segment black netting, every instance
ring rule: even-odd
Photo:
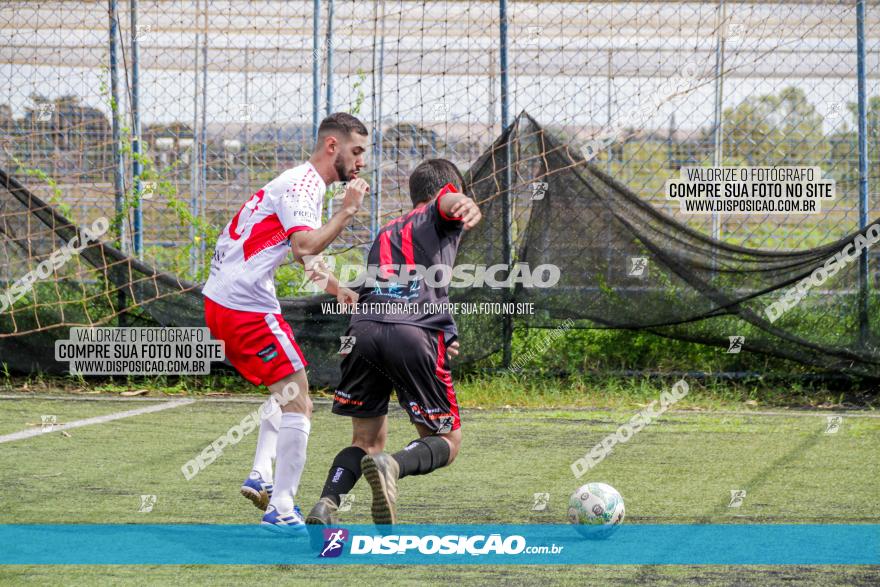
[[[558,265],[562,276],[557,287],[547,290],[519,288],[515,299],[533,301],[538,312],[524,321],[532,326],[554,326],[566,318],[585,321],[592,326],[648,330],[666,336],[728,348],[730,336],[744,336],[747,349],[838,372],[880,377],[880,331],[877,322],[880,298],[875,290],[868,298],[867,328],[860,326],[858,262],[850,263],[771,324],[764,309],[855,239],[858,233],[821,247],[803,251],[785,252],[747,249],[712,240],[665,215],[542,129],[531,117],[523,114],[511,130],[514,149],[514,204],[525,208],[518,217],[528,217],[522,238],[516,240],[518,259],[534,267],[544,262]],[[533,201],[527,188],[536,177],[548,182],[545,198]],[[483,187],[478,177],[474,191],[488,195],[493,191],[488,180]],[[642,275],[634,275],[633,262],[644,263]]]
[[[501,194],[505,187],[508,139],[512,158],[510,196],[511,241],[516,260],[533,268],[545,263],[559,267],[561,278],[555,287],[544,289],[517,287],[513,292],[491,287],[452,289],[452,302],[534,302],[535,314],[517,316],[515,324],[553,328],[569,318],[577,327],[643,329],[663,336],[727,347],[731,336],[744,336],[746,350],[789,359],[824,370],[880,378],[880,332],[877,323],[880,295],[869,290],[867,322],[860,313],[858,263],[850,263],[772,324],[766,319],[765,308],[791,286],[811,273],[855,239],[858,233],[822,247],[792,253],[746,249],[715,241],[666,216],[540,127],[525,113],[476,161],[468,173],[469,189],[483,209],[484,222],[465,235],[457,262],[490,265],[504,263],[504,218]],[[16,371],[62,372],[69,364],[54,362],[54,340],[67,337],[68,327],[98,324],[204,326],[200,286],[157,271],[101,241],[90,246],[49,277],[38,280],[28,294],[0,315],[0,360]],[[79,229],[0,169],[0,281],[6,289],[78,234]],[[322,312],[321,302],[330,300],[328,295],[282,301],[282,309],[310,363],[310,380],[317,384],[332,385],[338,372],[337,348],[348,318]],[[501,350],[504,336],[503,318],[493,314],[457,316],[465,364]],[[543,199],[534,199],[534,181],[547,183]],[[645,265],[640,273],[632,271],[635,260]]]

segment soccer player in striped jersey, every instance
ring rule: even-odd
[[[320,260],[320,253],[350,224],[361,205],[369,184],[357,175],[365,165],[368,131],[360,120],[343,112],[327,116],[320,124],[317,143],[308,161],[285,171],[253,195],[225,227],[217,242],[208,280],[204,287],[206,321],[215,339],[224,340],[226,357],[245,379],[256,385],[266,385],[272,395],[263,409],[253,469],[241,488],[241,493],[265,513],[262,524],[305,531],[303,518],[294,501],[305,462],[312,408],[305,369],[308,364],[281,312],[274,284],[275,269],[292,254],[296,261],[305,264],[308,276],[325,284],[325,290],[343,304],[356,303],[357,293],[341,285]],[[339,181],[348,182],[341,207],[326,223],[321,225],[324,199],[329,184]],[[273,458],[278,469],[273,477]]]
[[[408,181],[414,210],[385,224],[372,244],[367,260],[371,268],[378,267],[378,275],[390,273],[396,265],[411,278],[363,285],[359,291],[359,311],[353,314],[347,336],[354,337],[352,349],[342,362],[342,376],[334,396],[333,413],[352,417],[353,443],[338,453],[328,473],[322,496],[307,518],[307,524],[323,525],[336,523],[340,496],[349,492],[363,474],[373,490],[372,515],[375,524],[396,523],[397,481],[405,476],[426,474],[451,463],[457,455],[461,441],[459,410],[447,360],[458,353],[457,329],[451,313],[430,311],[448,302],[448,287],[433,279],[428,283],[410,269],[441,265],[452,269],[462,234],[479,223],[482,214],[474,201],[463,193],[464,179],[454,164],[441,158],[421,162]],[[398,403],[408,414],[420,437],[392,456],[383,452],[387,434],[387,410],[392,389],[396,390]]]

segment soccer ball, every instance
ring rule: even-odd
[[[625,511],[623,498],[616,489],[604,483],[589,483],[577,489],[570,497],[568,512],[568,520],[583,537],[591,539],[601,539],[610,536],[624,519]]]

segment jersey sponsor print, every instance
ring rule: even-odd
[[[287,170],[251,196],[227,225],[218,239],[208,279],[203,290],[204,295],[225,307],[248,312],[281,313],[276,294],[274,280],[275,271],[285,260],[290,250],[290,237],[294,232],[320,228],[326,184],[311,163],[306,163]]]

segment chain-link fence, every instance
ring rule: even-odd
[[[314,95],[320,118],[330,109],[356,112],[374,129],[373,181],[381,199],[345,237],[350,244],[366,241],[381,219],[406,207],[405,178],[414,165],[425,156],[445,156],[466,167],[501,132],[500,2],[207,2],[188,0],[137,3],[138,78],[133,80],[132,3],[118,2],[120,97],[125,185],[131,191],[132,95],[137,83],[144,154],[144,257],[163,268],[192,275],[190,250],[194,243],[203,263],[203,226],[191,231],[192,216],[215,228],[223,225],[248,196],[284,168],[304,159],[311,145]],[[837,181],[838,199],[820,215],[691,217],[686,221],[722,240],[755,248],[792,249],[814,246],[842,236],[858,227],[858,182],[856,122],[856,2],[788,2],[510,3],[507,7],[509,112],[526,111],[547,128],[577,145],[601,135],[609,145],[593,161],[656,205],[676,214],[662,196],[665,181],[687,165],[817,165]],[[0,8],[0,66],[7,94],[0,104],[4,166],[84,220],[114,210],[108,7],[114,2],[10,2]],[[875,3],[869,3],[866,20],[870,187],[877,190],[880,103],[880,21]],[[673,95],[663,94],[663,83],[688,75],[693,83]],[[870,194],[870,209],[877,211],[876,190]],[[314,87],[313,62],[318,65],[318,87]]]
[[[372,147],[367,164],[373,197],[332,249],[360,253],[386,219],[408,208],[407,176],[425,156],[445,157],[468,169],[522,111],[597,167],[676,220],[727,244],[776,251],[813,249],[860,229],[860,214],[877,218],[880,153],[880,5],[864,2],[867,198],[861,197],[859,179],[857,2],[602,2],[574,3],[373,1],[253,2],[236,1],[32,2],[11,0],[0,5],[0,74],[5,90],[0,102],[0,166],[66,217],[85,225],[102,216],[119,219],[121,247],[161,270],[198,282],[204,279],[215,237],[247,198],[278,173],[308,157],[317,121],[332,110],[359,115],[371,130]],[[664,197],[664,184],[686,166],[816,166],[836,181],[836,199],[818,214],[684,215]],[[516,240],[528,224],[536,178],[515,167],[507,195],[504,165],[489,174],[495,189],[480,188],[484,203],[500,198],[508,202],[510,240]],[[7,284],[29,270],[9,261],[0,270]],[[294,279],[281,268],[279,295],[295,294]],[[329,192],[326,211],[332,214],[335,194]],[[118,141],[112,127],[115,114],[120,120]]]

